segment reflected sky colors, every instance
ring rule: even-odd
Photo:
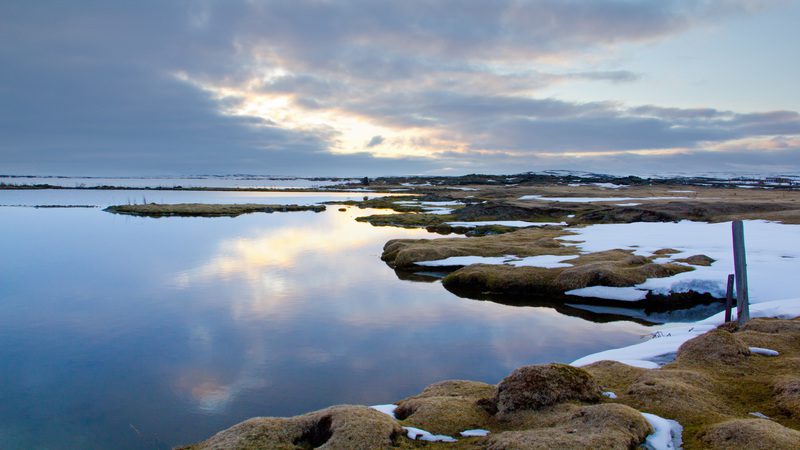
[[[163,448],[202,439],[245,418],[261,415],[292,415],[338,403],[374,404],[395,401],[441,379],[462,378],[496,382],[520,364],[550,361],[568,362],[590,352],[637,341],[647,328],[626,321],[600,324],[561,315],[550,308],[523,308],[458,298],[437,284],[400,280],[379,258],[384,242],[390,238],[435,236],[422,231],[375,227],[352,220],[364,210],[330,208],[324,213],[253,214],[231,219],[172,218],[156,219],[117,216],[94,209],[41,209],[0,207],[0,274],[0,439],[8,449],[39,448]],[[84,203],[93,192],[75,191],[71,203]]]

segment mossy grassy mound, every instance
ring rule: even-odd
[[[544,365],[523,366],[515,370],[499,383],[497,390],[496,405],[498,413],[505,414],[517,411],[531,409],[535,410],[558,403],[574,400],[584,402],[599,402],[601,392],[599,387],[591,375],[582,369],[566,365],[553,363]]]
[[[786,427],[769,420],[757,419],[741,419],[727,421],[713,426],[703,432],[700,436],[700,441],[704,448],[726,450],[759,450],[795,450],[800,448],[800,432]]]
[[[404,425],[422,428],[435,434],[441,434],[457,436],[460,431],[484,427],[493,420],[487,410],[480,406],[482,402],[495,396],[497,389],[494,385],[470,381],[450,380],[431,385],[417,395],[403,400],[397,403],[398,407],[395,413],[397,418],[403,421]]]
[[[512,294],[550,293],[561,294],[569,290],[598,285],[617,287],[632,286],[644,282],[647,278],[665,277],[692,270],[691,267],[675,264],[653,264],[650,259],[633,255],[631,251],[621,250],[611,250],[580,256],[566,261],[574,266],[565,268],[516,267],[505,265],[495,265],[477,264],[464,267],[453,272],[443,279],[444,286],[450,290],[461,291],[494,292]]]
[[[487,449],[521,449],[551,449],[555,448],[576,449],[602,448],[607,449],[625,449],[636,448],[652,431],[650,426],[639,412],[627,406],[618,404],[604,404],[580,407],[569,405],[539,414],[538,421],[542,426],[538,427],[532,424],[529,428],[521,431],[508,431],[490,435],[483,443]]]
[[[411,213],[403,213],[399,214],[381,214],[359,217],[355,220],[362,222],[367,222],[375,226],[389,226],[405,228],[419,228],[436,227],[449,220],[454,220],[454,216],[445,214]]]
[[[269,204],[200,204],[196,203],[178,204],[163,204],[150,203],[137,205],[119,205],[107,207],[104,211],[119,214],[152,217],[233,217],[249,213],[261,212],[265,213],[306,211],[321,212],[327,208],[322,205],[291,205]]]
[[[547,227],[549,228],[522,229],[511,233],[473,238],[409,239],[397,239],[388,241],[384,246],[381,259],[393,268],[406,268],[413,267],[417,262],[441,259],[453,256],[502,256],[510,254],[521,256],[531,256],[547,254],[564,255],[577,255],[578,251],[574,247],[563,246],[556,238],[570,234],[560,229]]]
[[[397,422],[385,414],[364,406],[341,405],[303,415],[290,418],[253,418],[225,430],[200,443],[183,448],[187,450],[226,449],[254,450],[259,449],[304,449],[309,448],[344,449],[361,449],[365,450],[395,447],[398,441],[402,440],[403,431]]]
[[[676,361],[683,366],[703,366],[723,364],[728,365],[734,365],[745,360],[751,353],[747,345],[738,337],[732,333],[723,329],[716,329],[684,343],[678,350]]]
[[[359,200],[335,201],[326,202],[326,204],[330,204],[356,206],[362,209],[370,208],[371,209],[390,209],[399,212],[418,212],[422,211],[422,206],[415,204],[407,204],[407,202],[420,200],[420,195],[406,195],[402,196],[386,196],[369,199]]]
[[[800,418],[800,376],[788,376],[777,379],[773,384],[774,394],[777,406],[786,413],[796,418]]]
[[[727,326],[702,335],[685,343],[680,349],[674,361],[657,370],[637,369],[615,362],[600,362],[584,367],[603,387],[616,393],[618,398],[612,401],[628,405],[638,410],[676,420],[684,426],[683,440],[686,448],[798,448],[791,439],[800,428],[800,416],[795,408],[800,390],[797,375],[800,371],[800,320],[754,319],[743,327]],[[778,350],[781,355],[772,357],[749,353],[748,346],[755,346]],[[762,440],[766,427],[778,440],[763,439],[764,447],[748,447]],[[750,413],[764,413],[772,420],[754,419]],[[784,447],[789,442],[796,447]]]
[[[554,268],[528,267],[494,264],[473,264],[457,269],[443,279],[444,286],[450,290],[470,297],[469,293],[526,294],[561,294],[569,290],[598,285],[616,287],[634,286],[651,278],[671,276],[694,268],[683,264],[652,262],[656,257],[675,252],[669,248],[651,257],[635,256],[632,250],[618,249],[580,255],[576,247],[562,243],[558,238],[571,235],[560,227],[542,227],[519,230],[503,234],[470,238],[413,239],[402,239],[390,240],[385,244],[381,258],[391,267],[402,270],[419,270],[423,262],[461,256],[499,257],[509,255],[521,257],[545,255],[565,256],[564,262],[572,266]],[[704,255],[696,255],[686,259],[705,264],[712,259]]]

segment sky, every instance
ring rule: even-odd
[[[5,0],[0,3],[0,174],[71,175],[146,175],[249,174],[313,176],[415,175],[522,172],[559,169],[621,174],[707,173],[800,173],[800,0],[397,0],[223,0],[53,1]]]

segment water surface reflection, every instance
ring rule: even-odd
[[[0,274],[0,439],[6,448],[163,448],[200,439],[252,415],[291,415],[339,403],[388,403],[418,391],[428,383],[451,377],[496,382],[519,364],[571,360],[590,352],[637,341],[647,328],[629,322],[595,323],[542,307],[519,307],[460,299],[438,284],[400,280],[379,258],[384,242],[393,237],[431,237],[425,231],[375,227],[352,220],[361,210],[246,215],[233,219],[172,218],[156,219],[115,216],[98,210],[0,208]]]

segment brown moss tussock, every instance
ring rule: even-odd
[[[404,425],[422,428],[435,434],[456,435],[462,430],[480,428],[491,420],[491,415],[479,405],[479,400],[495,397],[497,388],[493,385],[471,381],[455,380],[448,380],[429,386],[421,393],[403,400],[397,403],[398,407],[395,413],[397,418],[404,421]]]
[[[773,387],[776,404],[781,410],[790,415],[800,419],[800,377],[794,376],[787,376],[778,379],[774,382]]]
[[[678,262],[682,262],[698,266],[709,266],[715,261],[714,259],[702,254],[694,255],[689,257],[681,259],[675,260]]]
[[[497,391],[497,409],[499,414],[504,414],[520,410],[537,409],[566,401],[575,400],[585,402],[597,402],[600,398],[601,392],[599,387],[590,374],[585,370],[561,364],[548,364],[519,367],[499,383]]]
[[[795,450],[800,448],[800,432],[786,427],[769,420],[757,419],[741,419],[728,421],[712,426],[701,434],[700,441],[705,448],[725,450],[734,450],[738,449],[747,450]]]
[[[399,424],[388,416],[365,406],[340,405],[303,415],[290,418],[253,418],[218,433],[207,440],[185,448],[186,450],[229,449],[253,450],[260,449],[303,449],[307,448],[346,449],[367,449],[389,448],[394,446],[403,433]]]
[[[440,259],[455,256],[502,256],[511,254],[519,256],[533,256],[545,254],[568,255],[574,255],[578,253],[576,249],[569,247],[563,247],[555,238],[569,234],[561,230],[552,228],[548,229],[523,229],[510,233],[466,239],[462,238],[422,239],[397,239],[388,241],[384,246],[381,259],[393,268],[406,268],[413,267],[416,262]]]
[[[521,431],[507,431],[489,436],[485,441],[485,448],[498,450],[529,449],[551,449],[555,448],[570,449],[627,449],[636,448],[653,430],[638,411],[624,405],[616,404],[604,404],[580,407],[571,407],[569,414],[560,414],[556,412],[549,412],[541,415],[550,416],[548,420],[556,425],[545,427],[534,427]]]
[[[679,348],[676,360],[679,364],[687,366],[699,366],[723,364],[734,365],[743,361],[751,354],[748,347],[744,342],[732,333],[722,329],[716,329],[691,340],[685,343]]]
[[[647,278],[664,277],[692,270],[690,267],[674,264],[653,264],[646,258],[632,255],[630,251],[613,250],[584,255],[565,261],[575,265],[565,268],[514,267],[513,266],[477,264],[464,267],[453,272],[442,281],[448,289],[485,291],[508,293],[562,293],[569,290],[597,285],[623,287],[643,283]]]

